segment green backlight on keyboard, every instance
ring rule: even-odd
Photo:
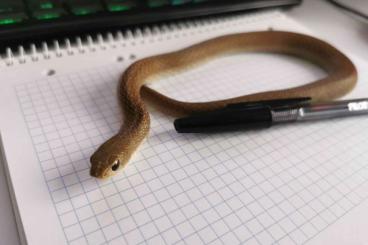
[[[117,5],[111,5],[110,7],[109,5],[109,10],[114,12],[117,11],[115,12],[120,11],[125,11],[130,9],[130,8],[129,6]]]
[[[14,24],[15,23],[20,22],[14,19],[9,19],[11,18],[8,19],[1,19],[0,21],[0,25]]]
[[[42,3],[41,5],[40,3],[40,8],[43,9],[52,9],[53,8],[53,4],[51,3]]]
[[[48,14],[43,14],[36,17],[36,18],[40,20],[44,20],[58,18],[60,17],[60,14],[56,13],[46,13]]]
[[[73,11],[75,15],[85,15],[95,12],[88,9],[77,9]]]

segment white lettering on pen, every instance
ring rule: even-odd
[[[348,103],[348,107],[349,111],[355,111],[368,110],[368,101],[365,101],[361,102],[354,102]]]

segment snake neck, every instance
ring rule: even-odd
[[[123,122],[122,126],[117,134],[108,140],[98,148],[91,158],[91,175],[100,178],[106,178],[115,175],[119,170],[124,168],[131,158],[133,154],[142,142],[149,132],[150,118],[145,106],[140,95],[140,89],[143,84],[144,76],[134,70],[128,70],[123,75],[119,90],[120,96],[119,96],[123,113]]]
[[[147,135],[149,131],[149,119],[148,114],[143,116],[136,116],[132,122],[127,124],[123,124],[118,134],[117,134],[112,137],[99,147],[96,151],[91,157],[91,175],[100,178],[105,178],[110,177],[116,174],[117,170],[123,169],[129,161],[134,153]],[[117,164],[117,168],[113,167]]]

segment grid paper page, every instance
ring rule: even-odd
[[[368,134],[359,129],[368,123],[368,118],[354,118],[276,127],[267,130],[208,135],[177,134],[172,127],[172,119],[156,111],[151,110],[151,133],[124,171],[107,181],[100,181],[89,176],[89,158],[98,145],[117,132],[121,122],[121,117],[116,98],[116,88],[122,67],[115,65],[18,85],[15,88],[45,179],[68,244],[280,244],[302,244],[314,237],[367,198]],[[152,86],[176,98],[194,101],[203,101],[302,84],[323,76],[323,72],[312,66],[291,58],[249,54],[221,58],[187,72],[165,78]]]

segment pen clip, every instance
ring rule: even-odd
[[[286,107],[294,106],[307,103],[307,102],[311,101],[311,97],[300,97],[298,98],[279,99],[271,100],[265,100],[257,101],[243,102],[231,104],[229,104],[223,109],[251,109],[264,108],[266,107],[272,109]]]

